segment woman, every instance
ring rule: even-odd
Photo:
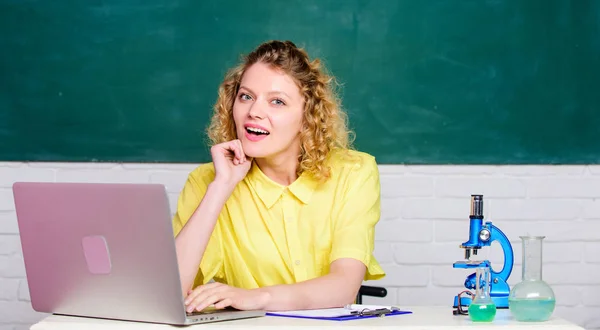
[[[377,166],[373,156],[349,149],[349,135],[345,119],[331,86],[332,80],[320,69],[319,60],[310,61],[306,52],[290,42],[272,41],[261,45],[247,56],[241,64],[228,72],[220,88],[208,134],[212,141],[211,154],[213,162],[199,166],[189,176],[178,201],[178,208],[173,223],[183,293],[188,311],[201,310],[213,304],[216,308],[233,307],[238,309],[289,310],[337,307],[352,303],[363,281],[383,277],[384,273],[372,254],[374,242],[374,228],[380,217],[380,186]]]

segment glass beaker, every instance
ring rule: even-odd
[[[547,283],[542,280],[542,243],[545,236],[520,236],[522,243],[522,281],[513,287],[509,295],[509,308],[514,318],[518,321],[527,321],[534,322],[545,321],[549,319],[553,312],[555,307],[555,296],[553,290]]]
[[[490,267],[484,266],[476,267],[476,276],[475,280],[476,290],[475,294],[468,308],[468,313],[471,320],[475,322],[491,322],[495,318],[496,312],[496,306],[490,295],[490,284],[491,276]]]

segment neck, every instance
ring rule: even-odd
[[[297,158],[293,157],[287,157],[287,159],[283,157],[277,158],[265,158],[255,159],[256,163],[264,174],[272,180],[282,185],[287,186],[294,182],[298,178],[297,171],[298,166],[298,162]]]

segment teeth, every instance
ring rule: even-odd
[[[247,130],[251,132],[259,133],[264,134],[268,134],[268,132],[264,130],[252,127],[247,127]]]

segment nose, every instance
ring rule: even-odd
[[[262,119],[266,118],[265,117],[264,105],[262,105],[262,102],[256,102],[251,105],[251,106],[249,110],[248,115],[250,118]]]

